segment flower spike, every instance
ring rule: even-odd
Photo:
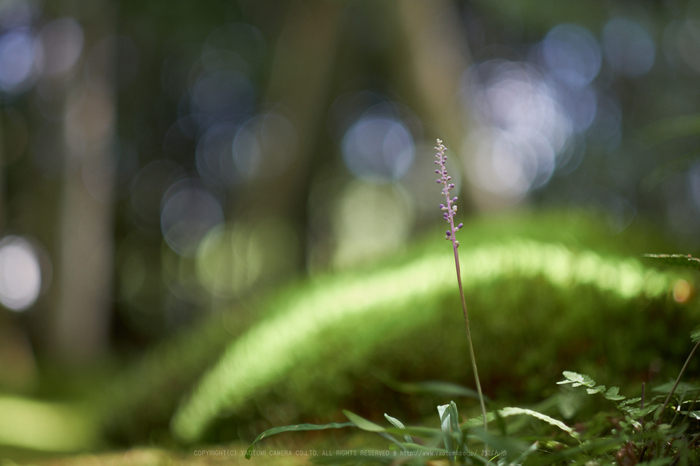
[[[442,177],[436,182],[443,184],[442,194],[446,197],[446,204],[440,204],[441,210],[446,211],[442,217],[450,224],[450,229],[446,235],[446,239],[452,241],[454,246],[457,247],[459,243],[456,240],[455,233],[460,227],[455,227],[454,222],[454,216],[457,210],[455,203],[458,197],[450,197],[450,191],[455,187],[454,183],[448,182],[453,178],[448,175],[446,164],[448,158],[445,154],[447,150],[442,141],[437,138],[436,155],[436,159],[434,163],[439,165],[439,169],[434,171]]]
[[[457,210],[456,202],[458,197],[450,197],[450,192],[456,185],[450,182],[452,177],[448,175],[446,166],[447,158],[445,154],[447,150],[441,140],[437,139],[435,163],[440,167],[434,172],[441,176],[436,182],[443,184],[442,195],[445,195],[446,204],[440,204],[440,208],[443,212],[443,218],[449,223],[449,230],[446,230],[445,239],[452,242],[458,283],[466,329],[466,333],[468,341],[471,361],[482,413],[484,430],[487,430],[487,417],[484,399],[481,388],[471,336],[467,307],[462,285],[461,276],[460,265],[457,248],[459,247],[459,242],[456,238],[456,234],[464,225],[460,223],[455,227],[454,220]]]

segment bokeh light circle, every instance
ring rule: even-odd
[[[646,74],[651,68],[655,60],[656,48],[654,41],[646,28],[634,20],[627,18],[614,18],[605,25],[602,32],[602,43],[606,59],[615,70],[624,76],[634,78]]]
[[[203,181],[209,185],[227,187],[231,187],[235,185],[239,177],[237,175],[232,152],[232,146],[238,127],[232,123],[227,122],[214,125],[208,128],[197,144],[195,160],[198,172]]]
[[[252,110],[255,103],[255,92],[252,82],[243,74],[235,71],[227,70],[215,70],[217,71],[206,72],[197,79],[191,90],[191,113],[196,114],[203,114],[212,118],[217,121],[225,121],[242,122]]]
[[[189,257],[194,256],[200,242],[211,229],[222,223],[224,219],[222,207],[218,200],[195,180],[187,179],[175,184],[167,191],[163,198],[161,214],[161,228],[163,236],[169,247],[179,255]]]
[[[40,14],[41,6],[38,0],[5,0],[0,2],[0,26],[4,29],[9,30],[14,28],[30,26],[35,17]]]
[[[581,88],[591,83],[598,74],[600,70],[602,58],[600,48],[596,39],[588,30],[580,26],[569,24],[563,24],[557,26],[550,31],[542,41],[541,50],[544,63],[551,75],[571,88]]]
[[[218,69],[225,68],[237,70],[249,75],[256,71],[263,62],[266,52],[266,43],[263,35],[254,25],[242,23],[230,23],[220,27],[212,32],[206,40],[201,53],[203,64],[209,69]]]
[[[353,174],[366,181],[383,182],[399,179],[405,175],[412,165],[415,155],[415,147],[412,135],[402,122],[388,117],[379,117],[367,116],[359,119],[346,133],[342,141],[342,153],[345,164]]]
[[[364,262],[370,262],[394,252],[402,247],[408,239],[415,218],[414,205],[408,192],[399,184],[383,184],[371,183],[361,180],[353,180],[343,190],[336,202],[332,214],[336,230],[335,234],[336,242],[332,260],[333,266],[338,269],[352,267]]]
[[[694,72],[700,74],[700,55],[698,51],[700,47],[700,21],[693,19],[689,19],[684,21],[676,21],[669,23],[664,34],[664,38],[667,43],[667,53],[673,62],[683,63]]]
[[[8,236],[0,240],[0,303],[7,308],[14,311],[22,311],[33,305],[42,290],[42,278],[40,261],[37,252],[28,240],[16,236]]]
[[[48,23],[41,29],[40,36],[41,42],[44,49],[43,72],[46,76],[54,77],[62,75],[71,70],[81,56],[84,40],[82,29],[76,20],[72,18],[67,17],[55,20]]]
[[[575,130],[574,123],[570,114],[562,103],[563,98],[572,94],[582,96],[589,87],[573,90],[566,88],[563,94],[554,81],[545,76],[532,64],[502,60],[490,60],[474,67],[465,80],[466,88],[462,92],[468,92],[480,112],[476,115],[481,124],[476,126],[467,139],[466,149],[470,155],[462,154],[469,169],[467,174],[474,184],[484,191],[515,201],[522,199],[528,192],[546,185],[554,173],[560,155],[567,150]],[[582,113],[579,124],[589,126],[593,117]],[[595,99],[594,93],[587,98]]]
[[[267,178],[278,176],[286,170],[297,153],[298,147],[298,135],[295,127],[287,118],[279,114],[271,112],[256,116],[247,121],[238,131],[233,142],[232,150],[235,166],[240,176],[246,179],[253,179],[263,175]]]
[[[139,225],[147,227],[159,227],[161,220],[161,205],[163,197],[169,187],[186,176],[185,171],[178,165],[171,161],[162,159],[153,161],[142,168],[133,179],[130,198],[134,221]]]
[[[24,90],[24,85],[34,77],[35,63],[41,58],[42,54],[41,45],[34,37],[30,30],[26,28],[20,28],[9,32],[0,36],[0,90],[7,92],[14,92]]]

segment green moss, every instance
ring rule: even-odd
[[[613,239],[597,223],[584,218],[551,214],[538,217],[504,218],[473,224],[460,232],[463,279],[469,302],[477,358],[487,392],[535,396],[555,382],[563,369],[586,365],[585,370],[611,378],[642,372],[653,357],[681,357],[673,343],[676,328],[691,325],[692,317],[666,297],[678,274],[653,270],[634,258],[627,258],[611,251],[637,251],[637,256],[653,247],[647,236],[631,232]],[[379,394],[392,398],[370,374],[377,372],[402,380],[442,379],[472,385],[462,319],[450,249],[437,240],[416,247],[414,253],[372,268],[321,278],[283,293],[268,304],[266,316],[229,346],[218,363],[202,377],[192,395],[183,402],[172,423],[175,433],[184,440],[198,439],[209,424],[223,414],[254,415],[249,406],[263,407],[274,401],[295,406],[289,423],[312,416],[327,416],[346,403],[362,405]],[[395,396],[397,409],[404,401]],[[588,248],[598,242],[596,253]]]

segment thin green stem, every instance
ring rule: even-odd
[[[473,370],[483,418],[484,430],[487,430],[487,416],[485,404],[480,382],[472,340],[470,332],[470,327],[467,307],[462,285],[460,263],[457,249],[459,245],[453,242],[453,247],[456,271],[464,318],[465,320],[466,332],[470,354],[471,361]]]
[[[696,351],[700,345],[700,341],[698,341],[687,358],[677,378],[673,387],[669,393],[661,409],[659,418],[656,423],[657,426],[660,425],[663,413],[666,408],[680,381],[690,361],[694,355]]]

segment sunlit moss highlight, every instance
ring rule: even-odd
[[[270,318],[261,322],[229,346],[217,365],[204,376],[190,398],[177,411],[172,423],[173,432],[183,440],[192,441],[198,439],[210,421],[222,412],[236,410],[257,391],[280,379],[301,361],[312,357],[318,349],[314,342],[327,333],[344,331],[342,321],[357,318],[376,319],[379,314],[404,325],[420,325],[421,307],[406,305],[425,296],[454,292],[451,256],[442,252],[428,254],[404,266],[358,276],[342,275],[318,285],[290,300]],[[622,260],[607,258],[590,251],[573,251],[560,244],[547,244],[529,240],[517,240],[506,243],[486,245],[471,250],[462,247],[463,280],[467,291],[498,279],[513,277],[543,277],[552,285],[559,288],[588,285],[626,300],[637,297],[657,297],[670,291],[677,278],[673,273],[664,273],[645,267],[635,259]]]
[[[79,451],[95,447],[97,436],[97,427],[93,420],[82,410],[74,406],[42,402],[16,397],[0,397],[0,444],[8,446],[51,452],[70,452]]]
[[[209,231],[199,245],[195,259],[195,268],[198,281],[212,295],[218,298],[229,298],[243,294],[249,289],[263,281],[273,279],[291,271],[298,255],[293,230],[284,222],[272,219],[262,219],[253,221],[240,221],[236,223],[218,226]]]

